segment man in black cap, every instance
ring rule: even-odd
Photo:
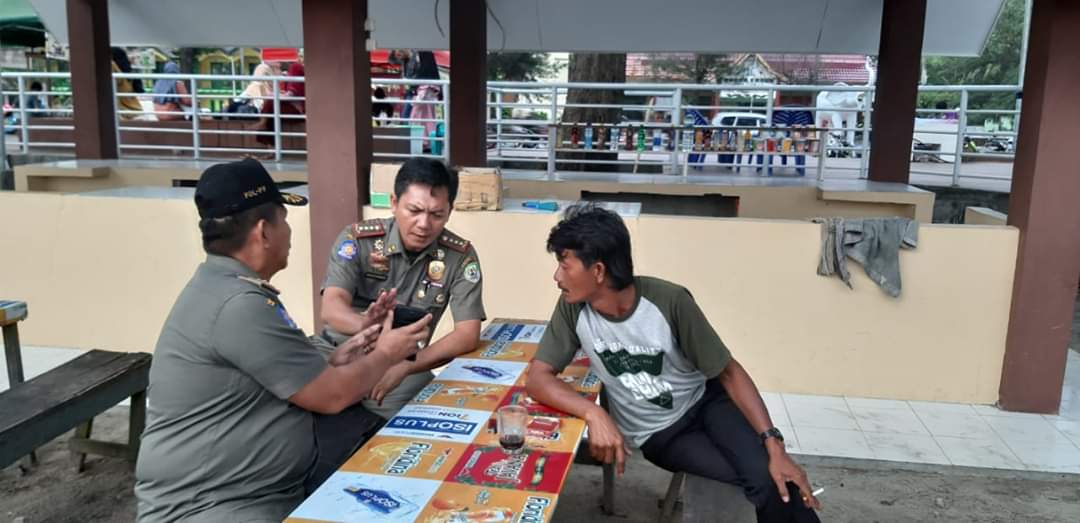
[[[206,259],[182,291],[168,317],[156,345],[148,395],[148,424],[143,436],[136,471],[139,521],[281,521],[311,490],[343,462],[378,424],[379,418],[354,405],[367,395],[387,369],[416,351],[417,342],[426,339],[429,316],[409,326],[391,330],[393,296],[372,305],[370,324],[326,356],[315,348],[290,317],[269,280],[287,265],[291,234],[284,205],[306,205],[306,198],[280,192],[263,166],[253,159],[211,166],[202,174],[195,192]]]

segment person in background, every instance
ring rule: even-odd
[[[255,112],[261,112],[264,105],[268,102],[272,104],[273,90],[272,81],[256,79],[251,81],[240,96],[240,102],[250,104],[255,110]],[[270,65],[264,63],[260,63],[253,72],[253,76],[261,78],[273,76],[273,71]]]
[[[232,99],[226,109],[225,113],[240,115],[253,115],[251,116],[240,116],[226,117],[226,119],[249,118],[254,118],[260,113],[263,106],[267,103],[273,103],[273,81],[260,79],[261,78],[274,76],[274,69],[266,63],[260,63],[252,73],[256,78],[250,82],[242,93],[237,97]]]
[[[384,125],[385,120],[393,118],[393,105],[389,103],[381,101],[378,101],[372,104],[372,110],[373,118],[381,124],[379,125]],[[377,100],[385,100],[387,95],[385,89],[382,87],[376,87],[373,92],[373,97]]]
[[[415,67],[411,67],[412,52],[408,50],[399,49],[392,51],[389,58],[389,62],[400,66],[401,78],[406,80],[414,78]],[[400,112],[402,119],[410,119],[412,108],[410,101],[415,95],[415,85],[402,85],[397,87],[400,91],[396,94],[404,100]]]
[[[283,82],[283,89],[281,96],[285,98],[299,98],[299,100],[292,100],[282,99],[278,101],[279,115],[285,116],[305,114],[305,82]],[[267,100],[262,106],[260,113],[265,116],[254,129],[269,134],[261,134],[256,136],[256,141],[270,149],[275,148],[275,136],[271,134],[274,129],[274,105],[273,100]],[[286,76],[302,78],[305,74],[304,67],[300,62],[290,64],[287,70]],[[282,130],[290,122],[299,121],[294,118],[281,118],[281,125]]]
[[[190,94],[184,81],[173,78],[158,79],[153,86],[153,101],[155,113],[159,121],[167,121],[184,120],[187,116],[186,114],[191,107]],[[165,65],[162,73],[172,75],[180,74],[180,68],[176,63],[169,61]]]
[[[119,118],[123,120],[130,120],[141,116],[130,112],[141,112],[143,108],[137,96],[145,92],[141,79],[114,78],[114,87],[117,94],[116,98],[118,111],[132,111],[127,113],[119,112]],[[131,73],[132,69],[129,58],[124,50],[117,47],[111,48],[112,60],[111,69],[113,73]]]
[[[413,54],[406,71],[413,76],[410,77],[417,80],[439,80],[439,74],[434,55],[431,51],[418,51]],[[430,147],[427,139],[436,128],[437,124],[434,120],[436,116],[436,104],[430,103],[414,103],[411,112],[411,118],[426,120],[418,123],[424,127],[425,149]],[[441,93],[438,85],[418,85],[416,89],[415,99],[424,102],[433,102],[441,99]]]
[[[46,96],[42,94],[32,94],[27,96],[27,108],[29,116],[34,117],[44,117],[50,114],[46,111],[42,109],[48,109],[48,104]],[[44,91],[43,85],[38,81],[33,81],[29,89],[31,93],[40,93]]]

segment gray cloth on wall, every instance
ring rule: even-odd
[[[850,258],[863,266],[869,278],[879,285],[889,296],[898,297],[901,292],[901,277],[899,263],[899,249],[904,248],[915,248],[918,240],[918,222],[907,218],[872,218],[850,219],[835,217],[831,218],[813,218],[813,222],[822,224],[822,239],[821,254],[817,274],[825,276],[836,274],[852,289],[846,258]]]

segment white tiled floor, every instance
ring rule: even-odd
[[[933,464],[1070,473],[1080,474],[1080,356],[1070,350],[1060,413],[1054,416],[1005,412],[991,406],[807,395],[767,392],[761,394],[775,423],[784,433],[791,453]],[[23,347],[24,369],[30,378],[81,354],[78,350]],[[0,360],[0,391],[7,388],[6,368]]]
[[[790,448],[792,453],[979,467],[1057,472],[1080,473],[1080,356],[1070,350],[1061,409],[1058,415],[1043,415],[1002,411],[993,406],[784,394],[773,394],[766,401],[772,413],[776,395],[783,399],[786,419],[791,422],[796,440]]]

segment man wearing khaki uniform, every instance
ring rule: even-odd
[[[435,159],[415,158],[404,163],[395,180],[394,193],[391,199],[393,218],[370,220],[345,227],[333,244],[322,297],[322,318],[327,325],[321,336],[335,346],[360,330],[368,305],[395,289],[397,303],[428,311],[432,316],[432,331],[448,307],[455,321],[453,331],[419,352],[415,361],[403,361],[389,369],[363,404],[367,409],[388,419],[434,378],[430,370],[457,356],[475,349],[485,315],[482,300],[482,275],[477,252],[469,242],[445,229],[458,187],[457,174]]]
[[[287,265],[291,236],[284,204],[301,205],[307,202],[303,197],[280,193],[266,170],[254,159],[212,166],[201,177],[195,192],[206,259],[196,270],[167,317],[156,346],[149,379],[147,418],[135,471],[139,523],[175,521],[204,522],[228,521],[249,522],[280,521],[359,446],[380,421],[376,416],[355,405],[382,377],[386,370],[416,351],[416,344],[428,337],[425,320],[391,331],[392,317],[387,299],[380,300],[368,312],[369,324],[326,357],[313,345],[289,315],[270,279]]]

